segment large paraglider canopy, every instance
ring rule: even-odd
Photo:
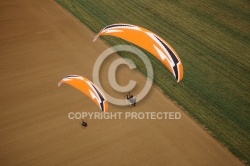
[[[92,82],[86,78],[83,77],[78,75],[68,75],[59,82],[58,85],[59,87],[62,83],[66,83],[74,87],[79,90],[85,94],[97,104],[101,110],[101,111],[106,112],[108,111],[108,103],[106,98],[103,93],[104,92],[101,92],[99,88]]]
[[[95,36],[94,41],[100,36],[103,35],[108,35],[118,37],[125,40],[130,42],[148,51],[149,52],[161,61],[171,72],[174,76],[176,78],[177,82],[181,81],[183,77],[183,66],[180,59],[178,55],[172,47],[165,41],[162,38],[150,31],[138,26],[129,24],[113,24],[108,26],[103,29]]]

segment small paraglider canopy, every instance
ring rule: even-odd
[[[101,110],[101,111],[106,112],[108,111],[108,103],[106,98],[103,93],[104,92],[101,92],[99,88],[92,82],[86,78],[83,77],[78,75],[69,75],[65,77],[58,83],[58,87],[59,86],[63,83],[66,83],[70,85],[79,90],[85,94],[97,104]]]
[[[177,82],[181,81],[183,77],[183,66],[180,59],[178,55],[175,51],[167,42],[157,35],[150,31],[141,27],[135,25],[127,24],[113,24],[107,26],[100,31],[95,37],[93,41],[95,41],[99,36],[104,35],[114,36],[123,39],[136,45],[148,51],[149,52],[161,61],[170,71],[174,76],[176,78]]]

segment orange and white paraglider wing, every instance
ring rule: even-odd
[[[102,92],[99,89],[96,85],[89,80],[81,76],[75,75],[68,75],[59,82],[58,85],[59,87],[62,83],[66,83],[74,87],[79,90],[85,94],[96,103],[103,112],[107,112],[108,110],[108,103],[106,98]]]
[[[161,61],[171,72],[174,76],[176,78],[177,82],[181,81],[183,77],[183,66],[179,57],[175,50],[165,41],[160,37],[152,32],[149,31],[141,27],[129,24],[113,24],[108,26],[103,29],[95,36],[94,41],[100,36],[103,35],[115,36],[130,42],[148,51],[149,52]]]

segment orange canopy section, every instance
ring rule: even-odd
[[[108,111],[108,103],[106,98],[102,92],[99,89],[96,85],[89,80],[81,76],[75,75],[68,75],[59,82],[58,85],[59,87],[62,83],[66,83],[74,87],[79,90],[85,94],[97,104],[101,110],[101,111],[106,112]]]
[[[129,24],[113,24],[108,26],[103,29],[95,36],[94,41],[101,35],[108,35],[118,37],[125,40],[130,42],[148,51],[149,52],[161,61],[171,72],[174,76],[176,78],[177,82],[181,81],[183,78],[183,66],[180,59],[178,55],[172,47],[165,41],[157,35],[141,27]]]

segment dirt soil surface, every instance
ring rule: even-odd
[[[182,115],[180,120],[161,119],[155,120],[136,120],[123,118],[110,120],[104,119],[93,119],[87,118],[88,125],[85,129],[81,127],[79,119],[69,120],[68,112],[100,112],[99,108],[85,95],[71,86],[64,84],[58,87],[57,83],[68,74],[79,74],[92,80],[92,70],[97,58],[108,46],[99,39],[94,43],[92,42],[95,34],[92,32],[55,2],[51,0],[36,1],[28,0],[16,1],[0,1],[0,69],[1,73],[0,86],[0,163],[5,166],[16,165],[126,165],[190,165],[194,166],[215,165],[243,165],[238,159],[212,137],[199,125],[161,92],[157,87],[153,86],[146,98],[139,102],[136,107],[121,107],[109,104],[110,112],[136,112],[178,112]],[[117,72],[117,79],[119,84],[126,85],[131,78],[137,81],[137,87],[132,93],[137,94],[145,84],[145,78],[135,70],[131,70],[124,64]],[[106,72],[109,65],[120,56],[115,54],[104,61],[100,76],[106,91],[121,98],[127,93],[116,93],[109,85]]]

